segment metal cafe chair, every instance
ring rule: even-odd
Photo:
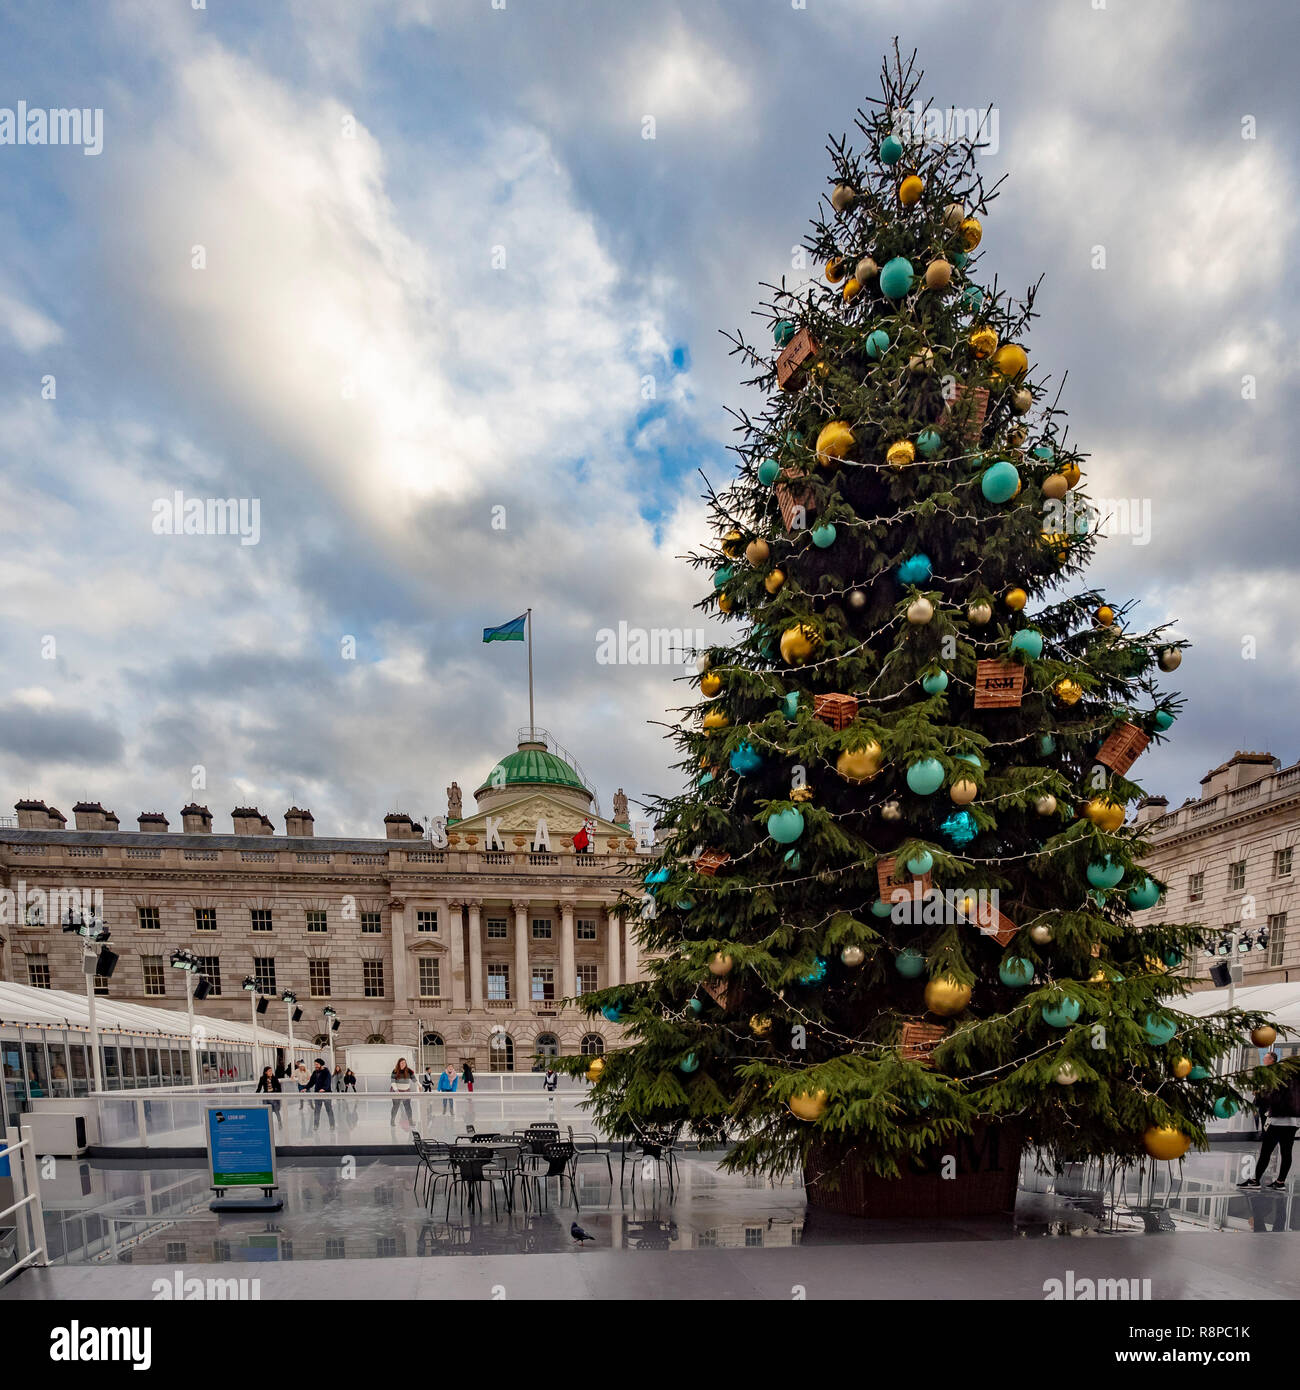
[[[613,1181],[612,1174],[611,1148],[594,1135],[584,1133],[576,1134],[570,1124],[567,1128],[569,1141],[575,1147],[575,1165],[585,1159],[602,1159],[606,1162],[608,1175],[611,1186]]]
[[[430,1206],[438,1182],[450,1176],[446,1161],[448,1145],[424,1140],[418,1131],[412,1131],[412,1138],[418,1161],[415,1181],[413,1185],[413,1192],[418,1188],[422,1178],[425,1184],[424,1201]]]
[[[655,1164],[656,1176],[666,1170],[669,1192],[674,1192],[676,1176],[676,1164],[675,1149],[681,1126],[650,1125],[640,1125],[632,1119],[633,1138],[624,1140],[621,1150],[620,1187],[623,1182],[627,1164],[629,1145],[636,1151],[633,1157],[632,1185],[635,1189],[637,1165],[650,1161]]]
[[[450,1171],[445,1218],[449,1218],[451,1201],[454,1193],[459,1192],[462,1202],[467,1202],[469,1209],[482,1206],[481,1191],[486,1184],[492,1203],[494,1220],[498,1216],[495,1183],[501,1181],[506,1196],[506,1180],[500,1172],[488,1172],[494,1155],[492,1149],[486,1145],[452,1147],[447,1155]]]
[[[484,1171],[487,1175],[502,1182],[506,1198],[507,1211],[513,1212],[515,1205],[515,1193],[517,1185],[522,1189],[524,1205],[528,1207],[529,1193],[524,1165],[525,1147],[519,1140],[499,1141],[492,1146],[492,1160]]]
[[[564,1182],[568,1183],[574,1202],[575,1210],[581,1210],[574,1175],[575,1146],[569,1142],[553,1141],[545,1146],[542,1154],[532,1156],[528,1174],[541,1201],[540,1194],[548,1189],[549,1179],[557,1179],[562,1202]]]

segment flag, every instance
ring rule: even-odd
[[[576,851],[584,853],[593,842],[596,826],[594,819],[585,819],[582,827],[573,838],[573,843]]]
[[[511,620],[497,627],[483,629],[483,639],[485,643],[495,641],[525,641],[525,626],[527,614],[525,614]]]

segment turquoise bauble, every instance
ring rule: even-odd
[[[819,957],[805,973],[798,976],[798,983],[807,986],[815,986],[821,984],[825,979],[827,971],[826,961]]]
[[[1043,649],[1043,639],[1041,634],[1033,629],[1024,629],[1015,633],[1009,643],[1011,651],[1021,652],[1033,661],[1041,656]]]
[[[914,271],[911,263],[905,257],[895,257],[886,263],[880,272],[879,281],[881,293],[887,298],[894,300],[902,299],[910,292],[914,277]]]
[[[1041,1010],[1041,1016],[1044,1022],[1055,1028],[1067,1028],[1076,1022],[1081,1012],[1081,1006],[1078,1001],[1064,996],[1057,1004],[1044,1006]]]
[[[1207,1069],[1201,1066],[1193,1066],[1188,1078],[1191,1081],[1202,1081],[1207,1079],[1211,1076],[1211,1072]]]
[[[1111,889],[1117,886],[1123,877],[1124,873],[1123,865],[1115,862],[1109,855],[1102,861],[1092,861],[1087,868],[1087,881],[1096,889]]]
[[[623,1015],[621,1008],[615,1005],[603,1006],[601,1012],[603,1017],[608,1021],[612,1023],[617,1024],[621,1022]]]
[[[866,336],[864,347],[868,357],[874,360],[879,360],[892,344],[889,336],[884,330],[876,329]]]
[[[781,705],[783,714],[787,721],[793,721],[797,718],[799,705],[799,692],[789,692],[782,698]]]
[[[775,344],[780,347],[785,347],[793,337],[796,331],[796,325],[790,320],[783,319],[776,322],[773,329]]]
[[[742,776],[748,775],[758,770],[763,764],[763,757],[747,742],[741,744],[730,756],[729,763],[732,770]]]
[[[933,867],[933,855],[927,850],[922,850],[919,854],[905,861],[908,869],[915,877],[921,877],[930,872]]]
[[[969,262],[970,258],[969,253],[965,251],[960,251],[953,255],[952,260],[953,264],[960,269],[964,269]]]
[[[1020,484],[1019,474],[1013,464],[1005,460],[1000,460],[986,469],[981,479],[981,490],[985,498],[991,502],[1000,504],[1012,500]]]
[[[1182,953],[1176,949],[1172,949],[1164,953],[1162,959],[1164,964],[1171,969],[1175,969],[1182,964],[1184,958]]]
[[[908,787],[917,795],[931,795],[942,786],[944,779],[944,771],[940,762],[933,758],[920,759],[908,767],[906,777]]]
[[[902,142],[895,135],[888,135],[883,139],[878,147],[878,156],[881,162],[887,165],[892,166],[897,163],[904,153]]]
[[[880,899],[876,899],[871,906],[871,913],[878,918],[888,918],[892,912],[892,905]]]
[[[669,879],[671,871],[667,868],[661,868],[650,871],[646,876],[645,881],[646,885],[652,888],[656,888],[664,883]]]
[[[1047,445],[1040,445],[1033,448],[1031,452],[1031,456],[1039,461],[1049,462],[1053,460],[1055,456],[1053,448]]]
[[[783,857],[783,862],[789,871],[798,871],[801,867],[801,856],[797,850],[789,850]]]
[[[1214,1103],[1213,1110],[1216,1117],[1222,1119],[1228,1119],[1237,1113],[1239,1106],[1236,1100],[1227,1096],[1221,1096]]]
[[[697,1070],[699,1063],[696,1054],[690,1054],[679,1063],[679,1067],[682,1072],[689,1074]]]
[[[1169,729],[1174,721],[1174,716],[1170,711],[1161,709],[1156,711],[1153,719],[1153,723],[1156,730],[1161,731],[1165,731]]]
[[[728,566],[722,566],[714,572],[713,581],[715,589],[720,590],[733,578],[733,570]]]
[[[1143,910],[1155,906],[1159,899],[1160,890],[1157,884],[1149,877],[1145,877],[1142,882],[1130,890],[1127,895],[1127,902],[1130,908],[1137,910]]]
[[[909,947],[903,949],[896,954],[894,963],[897,971],[902,977],[909,979],[918,978],[925,970],[925,959],[919,952]]]
[[[1107,905],[1105,893],[1101,890],[1097,890],[1090,895],[1095,905],[1099,909],[1104,909]]]
[[[697,1015],[702,1013],[704,1005],[702,1000],[697,997],[693,997],[689,1002],[690,1010]]]
[[[701,788],[705,787],[714,780],[714,773],[706,771],[697,779],[697,786]]]
[[[781,844],[790,844],[800,837],[804,829],[804,819],[802,813],[796,808],[792,807],[775,813],[768,818],[767,829],[772,839]]]
[[[1034,964],[1027,959],[1013,956],[1003,960],[999,968],[999,978],[1004,985],[1014,988],[1026,987],[1032,982],[1035,971]]]
[[[978,755],[971,753],[960,753],[954,755],[954,760],[965,762],[977,768],[981,768],[982,764]]]
[[[974,839],[978,831],[978,825],[970,811],[962,810],[951,815],[940,824],[940,831],[959,849]]]
[[[1038,741],[1038,749],[1040,756],[1046,757],[1052,755],[1056,749],[1056,742],[1054,738],[1051,734],[1042,734]]]
[[[917,439],[917,450],[923,457],[931,458],[938,454],[942,447],[942,439],[937,431],[928,428],[921,431]]]
[[[1144,1024],[1144,1031],[1148,1041],[1155,1046],[1162,1046],[1168,1043],[1175,1035],[1177,1031],[1177,1024],[1172,1020],[1155,1015],[1147,1014]]]
[[[897,572],[899,582],[905,584],[921,584],[927,582],[932,576],[932,563],[928,555],[918,552],[902,562],[899,566]]]
[[[944,692],[949,684],[949,678],[946,672],[940,671],[926,676],[921,680],[922,687],[926,694],[933,696]]]
[[[978,286],[970,285],[963,290],[961,301],[964,309],[975,312],[979,311],[983,303],[983,292]]]
[[[679,911],[688,912],[694,907],[694,901],[687,898],[676,901],[675,906]]]
[[[780,465],[775,459],[767,458],[760,463],[757,472],[759,482],[766,486],[770,486],[776,482],[780,474]]]
[[[835,542],[837,534],[836,527],[831,523],[824,523],[812,529],[809,536],[816,548],[826,549]]]

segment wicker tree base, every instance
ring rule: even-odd
[[[1024,1138],[1015,1126],[978,1126],[971,1135],[949,1142],[921,1163],[898,1178],[885,1178],[869,1171],[853,1144],[815,1146],[805,1166],[806,1195],[810,1207],[858,1217],[901,1218],[943,1218],[1008,1213],[1014,1210]],[[956,1174],[949,1178],[941,1176],[944,1154],[951,1154],[956,1160]]]

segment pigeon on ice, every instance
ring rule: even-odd
[[[592,1241],[595,1239],[588,1233],[575,1221],[571,1223],[570,1230],[571,1238],[580,1245],[586,1241]]]

